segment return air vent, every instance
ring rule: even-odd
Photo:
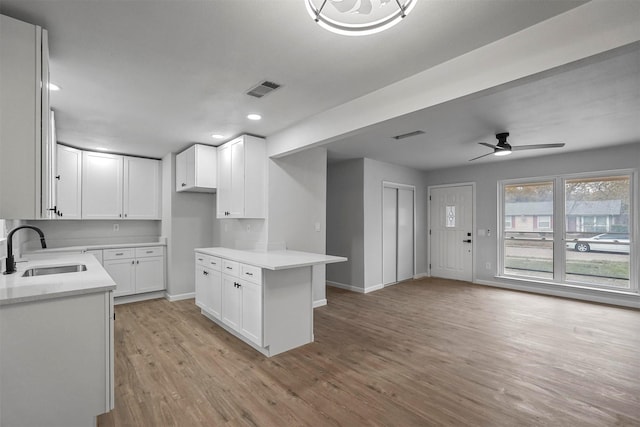
[[[417,130],[417,131],[410,132],[408,133],[395,136],[391,137],[394,139],[399,140],[415,136],[422,134],[426,133],[425,132],[421,130]]]
[[[249,90],[246,94],[258,98],[260,98],[277,89],[282,86],[276,83],[268,81],[264,81]]]

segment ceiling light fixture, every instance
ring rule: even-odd
[[[60,86],[57,85],[53,83],[49,82],[48,85],[49,90],[52,91],[59,91],[61,89]]]
[[[259,114],[251,113],[253,114],[248,114],[247,117],[249,120],[253,120],[256,121],[261,119],[262,118]]]
[[[513,152],[509,149],[496,149],[496,150],[494,153],[495,156],[504,156],[509,155]]]
[[[338,34],[353,36],[374,34],[385,30],[395,25],[408,15],[418,0],[305,0],[307,10],[311,17],[321,27]]]
[[[223,139],[224,137],[223,135],[219,134],[212,134],[211,137],[215,139]]]

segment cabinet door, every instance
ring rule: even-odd
[[[82,219],[122,219],[122,213],[123,163],[122,156],[101,153],[83,152],[82,183]]]
[[[81,219],[81,203],[82,151],[69,147],[58,145],[57,148],[57,208],[59,213],[58,218],[63,219]]]
[[[241,333],[250,340],[256,344],[262,346],[262,287],[244,280],[240,282],[240,288],[242,296],[241,323]]]
[[[114,292],[114,297],[126,295],[130,295],[135,293],[135,261],[132,259],[115,259],[111,260],[105,260],[103,265],[105,269],[114,281],[116,284],[116,288]]]
[[[231,210],[230,204],[232,188],[231,187],[231,145],[226,144],[218,148],[218,154],[217,171],[218,175],[217,182],[218,187],[217,192],[217,199],[216,204],[217,218],[228,218],[227,212]]]
[[[208,296],[210,285],[210,280],[209,280],[211,272],[209,269],[200,265],[195,265],[195,302],[197,306],[204,310],[208,310],[208,301],[211,299]]]
[[[176,192],[184,191],[184,190],[187,185],[187,160],[188,154],[186,150],[176,155],[175,174],[175,187]]]
[[[221,310],[222,318],[223,322],[230,326],[232,328],[239,331],[240,330],[241,316],[241,305],[242,303],[241,290],[238,286],[238,279],[232,276],[222,275],[222,298],[223,298]]]
[[[244,145],[244,141],[242,140],[231,144],[231,183],[230,206],[231,215],[240,217],[244,216],[245,200],[245,166]]]
[[[158,160],[138,158],[134,157],[124,157],[124,208],[123,210],[124,218],[131,219],[160,219],[160,196],[161,192],[160,183],[161,166]]]
[[[138,258],[135,262],[135,292],[140,293],[156,291],[160,291],[165,289],[164,276],[164,257],[151,257],[147,258]]]
[[[222,296],[222,274],[218,271],[211,270],[209,277],[209,292],[205,295],[207,295],[207,299],[206,304],[208,308],[210,313],[216,318],[221,318]]]

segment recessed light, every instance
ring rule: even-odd
[[[252,114],[247,115],[247,118],[250,120],[255,120],[253,121],[260,120],[262,117],[258,114],[252,113]]]
[[[215,139],[223,139],[224,137],[223,135],[219,134],[212,134],[211,137]]]
[[[61,89],[60,86],[57,85],[53,83],[49,82],[48,85],[49,90],[52,91],[59,91]]]

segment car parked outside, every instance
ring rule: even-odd
[[[571,241],[566,241],[566,247],[581,252],[597,251],[623,253],[629,254],[630,250],[630,241],[628,233],[604,233],[588,238],[581,238]]]

